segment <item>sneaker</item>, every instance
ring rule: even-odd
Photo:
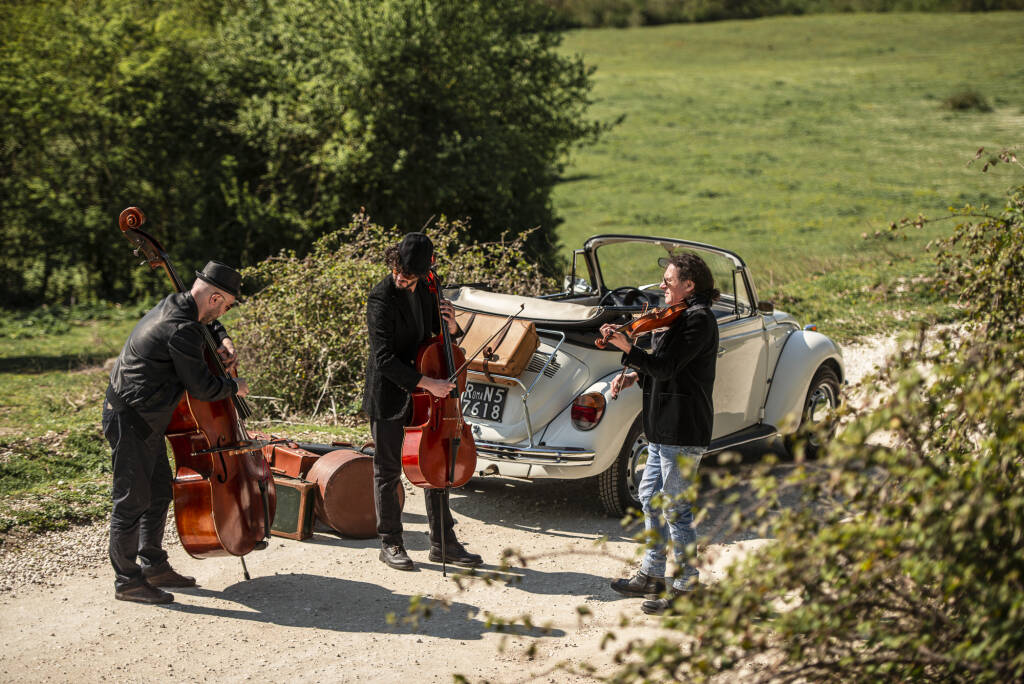
[[[650,595],[657,595],[665,591],[666,585],[664,578],[650,576],[642,571],[638,571],[634,576],[628,579],[618,579],[611,582],[611,588],[620,594],[631,597],[644,597]]]
[[[181,575],[171,568],[170,564],[166,561],[156,566],[148,566],[143,569],[143,574],[148,584],[154,587],[166,587],[183,588],[196,586],[196,581],[193,577]]]
[[[379,559],[392,568],[404,571],[411,571],[415,569],[414,563],[407,554],[403,546],[399,545],[383,545],[379,555]]]
[[[445,542],[444,561],[461,567],[472,568],[480,566],[483,563],[482,556],[468,552],[461,543],[455,540]],[[432,562],[442,562],[442,553],[440,544],[432,544],[428,556],[428,560]]]
[[[115,599],[119,600],[135,602],[146,604],[165,604],[173,602],[174,598],[172,594],[164,591],[151,585],[143,579],[141,582],[132,586],[119,589],[115,589]]]

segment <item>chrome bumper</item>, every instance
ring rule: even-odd
[[[478,455],[489,460],[504,461],[527,464],[567,466],[592,466],[596,452],[574,447],[521,447],[476,441],[476,448]]]

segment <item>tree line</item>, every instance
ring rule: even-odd
[[[577,57],[561,56],[551,11],[540,3],[505,0],[182,0],[160,3],[138,0],[20,1],[0,6],[0,208],[0,307],[98,299],[120,301],[163,290],[164,284],[123,255],[115,221],[122,208],[136,204],[149,216],[149,227],[184,274],[213,257],[243,267],[285,250],[305,251],[321,236],[346,224],[363,210],[379,224],[414,230],[442,217],[470,220],[470,239],[484,241],[534,228],[525,249],[543,263],[552,264],[557,220],[550,198],[568,149],[593,140],[605,126],[587,118],[592,71]]]
[[[974,12],[1024,9],[1024,0],[544,0],[555,12],[559,25],[563,27],[618,27],[758,18],[771,16],[858,12]]]

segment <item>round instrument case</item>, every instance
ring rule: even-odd
[[[350,449],[337,449],[321,456],[308,471],[306,479],[318,485],[313,504],[317,517],[341,535],[353,538],[372,538],[376,536],[376,518],[374,500],[373,457],[361,451]],[[400,506],[404,509],[405,497],[404,489],[400,481],[397,485]]]

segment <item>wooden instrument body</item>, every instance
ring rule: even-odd
[[[247,440],[230,400],[207,402],[198,400],[186,393],[176,408],[165,434],[174,454],[176,469],[173,485],[176,527],[183,546],[190,555],[199,558],[227,555],[243,556],[251,552],[258,542],[267,536],[266,521],[274,519],[276,502],[273,479],[260,449],[241,449],[202,454],[196,452],[226,445],[242,443]],[[266,500],[269,516],[264,513],[265,499],[259,487],[261,481],[268,490]]]
[[[403,471],[413,485],[425,488],[459,487],[465,484],[473,475],[476,465],[476,448],[470,425],[464,421],[459,396],[465,388],[465,372],[457,380],[456,395],[439,398],[422,389],[412,392],[412,416],[405,430],[402,457]],[[449,373],[443,336],[436,336],[423,345],[418,352],[416,364],[420,372],[431,377],[445,378]],[[452,368],[462,367],[466,356],[459,347],[451,344]],[[455,454],[454,466],[450,463],[453,450]]]

